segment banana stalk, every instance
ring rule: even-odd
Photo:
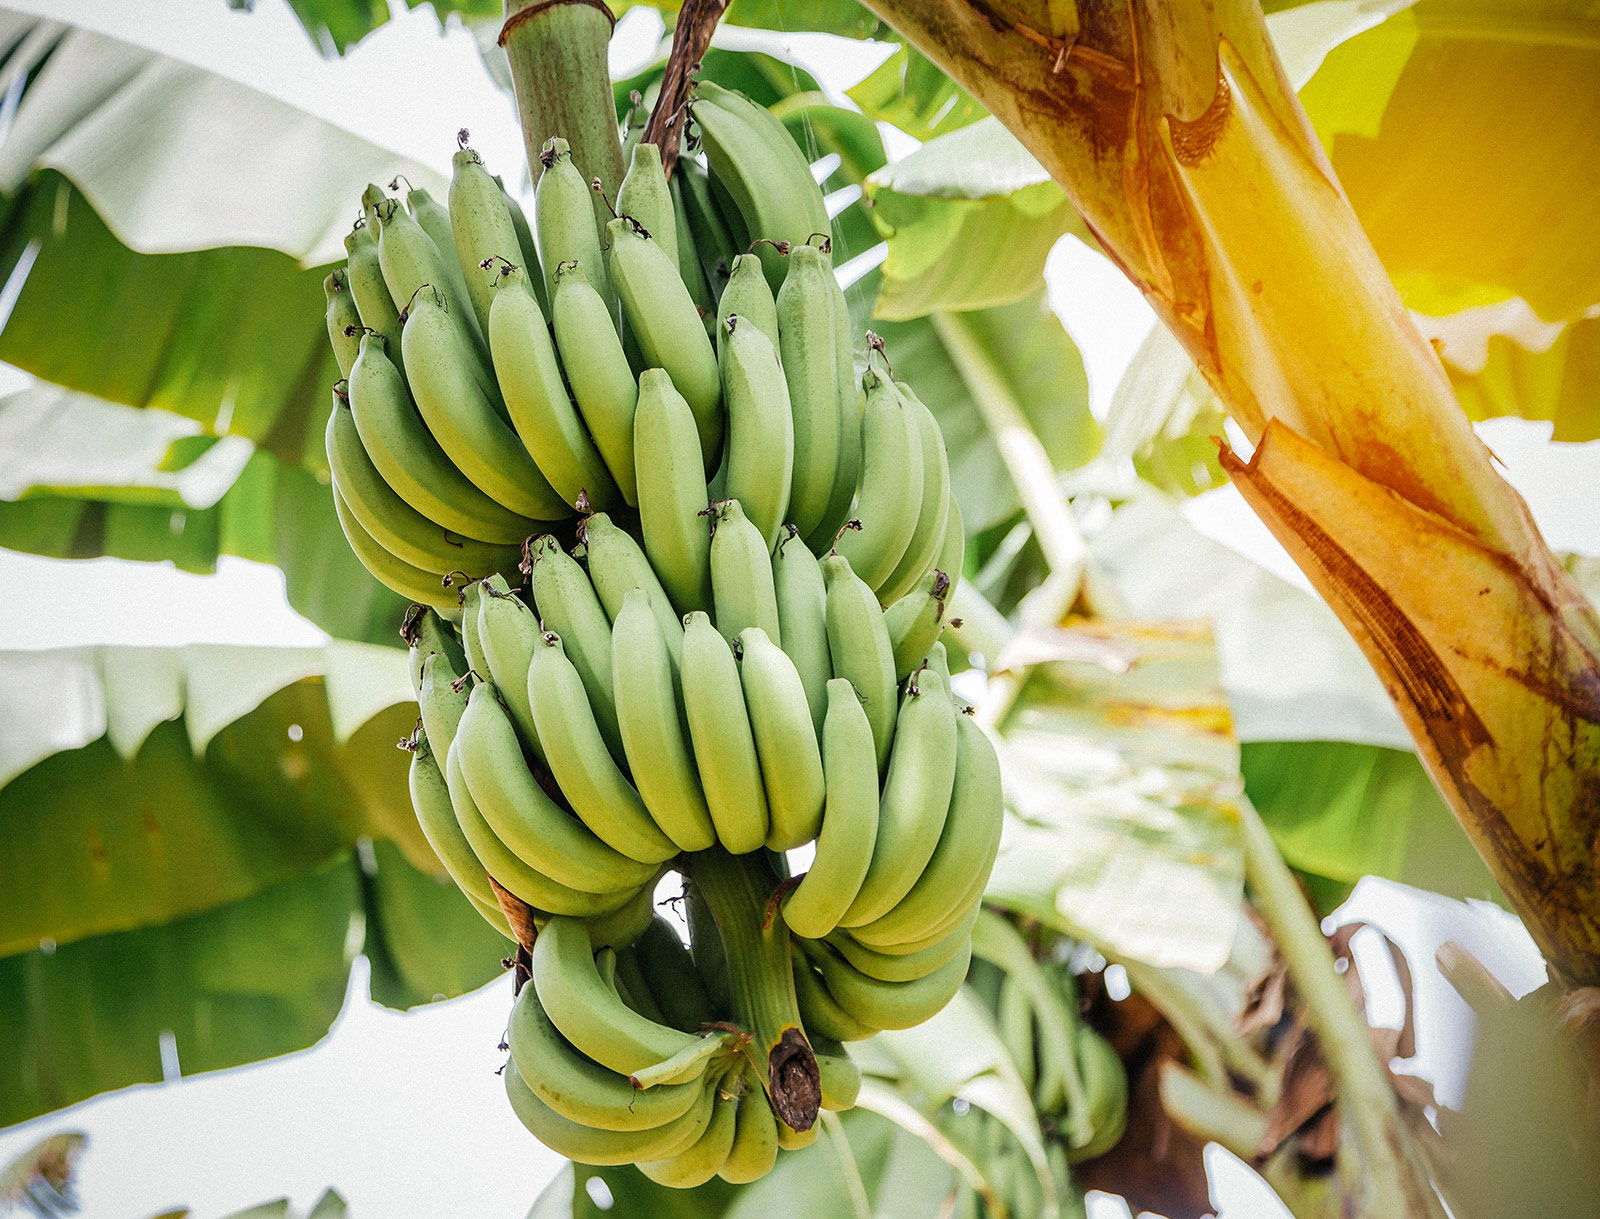
[[[1038,0],[1001,8],[971,0],[869,0],[869,4],[1002,119],[1061,184],[1105,247],[1184,345],[1256,447],[1248,461],[1224,448],[1223,466],[1344,621],[1389,689],[1434,779],[1551,964],[1573,984],[1600,982],[1600,872],[1593,864],[1600,821],[1600,619],[1545,545],[1522,500],[1497,474],[1456,401],[1435,353],[1410,322],[1277,61],[1258,5],[1242,0],[1201,4],[1154,0],[1076,8]]]
[[[729,972],[734,1022],[754,1035],[749,1052],[777,1115],[794,1131],[807,1131],[815,1124],[821,1101],[820,1078],[815,1056],[803,1030],[794,988],[788,926],[769,902],[779,883],[761,851],[734,857],[718,847],[686,857],[688,875],[709,908],[724,947]]]

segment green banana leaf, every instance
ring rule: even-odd
[[[819,32],[859,39],[873,37],[884,27],[878,18],[855,0],[732,0],[721,19],[725,24],[788,33]],[[618,17],[631,7],[648,7],[662,12],[671,27],[682,5],[681,0],[637,3],[619,0],[609,6]]]
[[[849,97],[872,119],[889,123],[912,137],[924,141],[960,129],[986,116],[986,109],[916,48],[904,43],[881,66],[847,92]]]
[[[372,995],[379,1002],[404,1008],[475,988],[497,975],[506,944],[440,874],[410,809],[404,756],[393,746],[415,722],[403,653],[367,645],[335,643],[319,649],[193,647],[185,649],[91,648],[0,654],[0,702],[8,728],[0,743],[0,891],[0,1073],[20,1086],[0,1090],[0,1126],[111,1088],[162,1078],[159,1034],[172,1030],[184,1071],[211,1070],[303,1048],[322,1036],[342,1005],[351,953],[365,950],[372,963]]]
[[[342,55],[367,35],[389,20],[391,10],[388,0],[288,0],[289,6],[323,55]],[[452,13],[468,18],[497,18],[502,11],[501,0],[427,0],[443,23]],[[416,8],[422,0],[405,0],[406,8]],[[249,0],[230,0],[237,6]]]
[[[1165,327],[1157,323],[1136,352],[1115,391],[1106,419],[1101,459],[1112,471],[1120,462],[1129,461],[1138,477],[1163,491],[1189,497],[1226,483],[1214,437],[1224,437],[1225,412],[1220,402],[1185,351]]]

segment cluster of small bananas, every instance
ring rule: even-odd
[[[608,224],[560,138],[546,144],[532,229],[470,148],[458,151],[447,209],[413,188],[403,203],[369,187],[345,266],[327,279],[327,328],[343,373],[326,433],[336,509],[352,548],[379,580],[424,606],[407,622],[421,726],[412,742],[411,793],[420,824],[447,871],[485,917],[513,939],[501,893],[531,907],[537,934],[509,1033],[508,1095],[525,1125],[555,1151],[590,1164],[636,1163],[665,1184],[755,1179],[780,1149],[814,1139],[817,1109],[853,1105],[860,1076],[839,1043],[927,1020],[959,989],[1002,822],[998,762],[989,740],[953,700],[940,634],[964,547],[945,446],[935,419],[872,344],[859,379],[845,300],[831,266],[826,209],[805,159],[776,118],[741,95],[702,82],[691,110],[706,165],[684,156],[669,184],[655,146],[637,143]],[[690,947],[652,909],[656,884],[674,867],[688,878]],[[815,842],[810,870],[790,879],[781,852]]]

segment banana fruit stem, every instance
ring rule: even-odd
[[[760,852],[736,856],[715,848],[685,857],[686,872],[705,900],[722,939],[728,964],[735,1022],[754,1034],[750,1052],[777,1115],[795,1131],[808,1131],[816,1120],[821,1100],[819,1073],[815,1057],[801,1024],[793,981],[790,935],[782,918],[768,919],[769,901],[779,881]]]
[[[598,177],[606,197],[614,201],[625,171],[608,68],[608,46],[614,18],[601,0],[569,0],[547,5],[540,0],[504,0],[505,21],[499,40],[506,51],[531,173],[538,179],[542,146],[551,136],[559,136],[569,143],[573,161],[586,183]],[[593,201],[599,225],[612,218],[606,203],[597,197]]]

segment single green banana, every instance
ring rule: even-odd
[[[390,553],[421,570],[443,574],[458,570],[477,577],[499,571],[516,571],[521,550],[513,545],[495,545],[455,534],[417,511],[390,487],[365,451],[350,408],[337,401],[326,428],[325,443],[332,475],[348,508],[362,527]]]
[[[937,848],[950,806],[956,760],[956,716],[944,681],[933,667],[921,669],[908,680],[896,726],[895,741],[880,803],[880,823],[872,861],[862,888],[841,922],[846,928],[867,924],[889,912],[912,889]]]
[[[759,529],[747,518],[739,501],[728,498],[715,506],[714,525],[710,545],[710,569],[717,628],[731,644],[747,626],[756,626],[765,631],[770,639],[781,646],[781,629],[776,592],[768,549]]]
[[[667,648],[675,677],[681,655],[682,639],[681,621],[646,555],[632,535],[617,525],[605,513],[596,513],[581,522],[580,530],[586,549],[586,565],[592,583],[608,615],[614,623],[621,611],[625,597],[634,589],[644,592]]]
[[[337,268],[324,278],[326,330],[342,377],[348,378],[359,350],[359,333],[361,326],[359,311],[349,290],[348,273],[344,268]]]
[[[658,870],[627,902],[610,914],[586,921],[591,944],[595,951],[608,947],[618,952],[632,945],[643,933],[654,916],[654,894],[656,885],[665,872],[663,868]]]
[[[832,997],[807,952],[796,952],[794,956],[794,972],[797,1001],[809,1036],[843,1043],[870,1038],[880,1031],[877,1027],[859,1020],[842,1008]]]
[[[906,982],[883,982],[870,977],[855,968],[825,943],[807,942],[808,952],[814,952],[825,986],[839,1007],[863,1024],[884,1030],[909,1028],[925,1022],[947,1005],[962,985],[972,953],[971,940],[966,938],[952,958],[939,968],[922,978]]]
[[[525,268],[528,274],[530,287],[547,317],[550,311],[550,304],[547,290],[547,279],[543,269],[535,238],[523,208],[517,198],[506,189],[504,181],[500,175],[494,175],[493,180],[502,193],[502,197],[511,218],[522,257],[511,257],[511,261]]]
[[[621,762],[626,758],[617,718],[612,681],[612,638],[609,618],[590,580],[577,561],[565,553],[556,538],[546,535],[536,538],[529,551],[532,562],[531,586],[537,612],[544,629],[560,636],[566,655],[581,676],[594,716],[614,760]]]
[[[768,285],[759,256],[747,252],[733,258],[726,284],[722,289],[717,308],[717,342],[719,361],[724,354],[728,335],[727,322],[730,317],[739,316],[760,330],[768,339],[776,352],[780,350],[780,332],[778,312],[772,289]]]
[[[654,821],[681,851],[699,851],[714,845],[716,836],[682,721],[674,673],[658,621],[645,593],[637,589],[628,592],[612,627],[614,695],[625,753],[640,796]],[[683,629],[674,620],[681,641]]]
[[[475,674],[477,680],[488,680],[490,672],[486,656],[482,648],[478,630],[480,615],[481,585],[479,581],[470,581],[459,589],[458,598],[461,609],[461,621],[462,643],[469,670]]]
[[[402,625],[401,636],[409,645],[409,673],[414,694],[420,698],[423,664],[428,656],[438,653],[446,655],[457,676],[465,672],[466,666],[463,651],[451,624],[436,611],[419,606],[419,612],[409,613]]]
[[[737,1123],[732,1145],[724,1162],[717,1175],[731,1184],[749,1183],[764,1177],[773,1168],[779,1149],[777,1121],[765,1092],[747,1070],[740,1082],[744,1090],[738,1101]]]
[[[936,567],[928,571],[916,588],[899,598],[884,611],[885,624],[893,647],[896,680],[902,681],[924,662],[933,643],[938,641],[944,622],[944,613],[950,582],[944,572]]]
[[[702,1044],[701,1038],[646,1019],[629,1009],[603,981],[596,966],[587,931],[580,920],[554,917],[544,927],[534,945],[532,957],[532,979],[542,1007],[561,1034],[581,1052],[603,1066],[628,1077]]]
[[[606,321],[606,303],[591,282],[592,270],[585,264],[569,260],[554,266],[551,283],[553,327],[556,345],[583,420],[624,500],[631,506],[638,503],[632,433],[639,389],[617,333]]]
[[[713,176],[730,195],[750,236],[795,245],[804,243],[812,234],[829,232],[830,225],[821,191],[816,185],[805,157],[778,119],[747,97],[701,79],[691,108]],[[761,254],[769,283],[775,293],[782,283],[784,268],[781,256],[775,248]]]
[[[996,1012],[996,1024],[1001,1040],[1025,1087],[1032,1093],[1038,1081],[1036,1057],[1034,1012],[1026,990],[1014,976],[1004,972],[1001,977],[998,1006]]]
[[[721,847],[734,855],[760,849],[769,834],[769,815],[758,757],[737,663],[728,644],[703,612],[686,614],[681,677],[684,705],[704,795]]]
[[[794,424],[788,389],[776,350],[759,329],[734,314],[722,325],[727,334],[722,363],[727,414],[726,497],[739,501],[769,548],[775,544],[789,508],[795,446]]]
[[[545,317],[529,288],[524,269],[504,263],[486,292],[491,296],[485,324],[496,375],[513,425],[546,481],[570,507],[583,495],[592,507],[609,507],[621,501],[619,490],[569,396]]]
[[[537,522],[503,507],[468,480],[439,446],[412,403],[400,373],[385,351],[382,338],[364,333],[350,378],[350,409],[365,452],[387,484],[423,516],[464,537],[475,537],[490,543],[519,543],[537,528]]]
[[[673,200],[658,145],[640,142],[631,151],[629,168],[618,191],[615,208],[619,215],[630,217],[639,223],[667,255],[675,270],[682,271],[679,256],[680,245]]]
[[[537,520],[558,520],[572,513],[541,474],[518,437],[481,391],[469,368],[471,357],[465,350],[457,327],[449,318],[443,292],[426,287],[412,300],[402,336],[402,351],[417,406],[430,431],[449,458],[483,492],[512,511]]]
[[[439,573],[425,571],[398,558],[385,548],[363,528],[348,506],[336,481],[333,486],[333,495],[337,518],[351,548],[363,565],[374,578],[395,592],[414,601],[438,609],[450,609],[456,605],[456,596],[442,585]]]
[[[849,561],[839,554],[830,554],[822,563],[826,589],[826,626],[833,674],[850,680],[862,701],[872,732],[880,775],[887,766],[894,737],[897,704],[893,649],[875,594],[853,571]]]
[[[637,1166],[642,1174],[658,1184],[674,1188],[692,1188],[709,1182],[724,1165],[734,1144],[739,1103],[737,1093],[728,1091],[726,1085],[730,1080],[736,1081],[743,1066],[735,1065],[712,1086],[717,1094],[712,1118],[704,1133],[693,1145],[669,1158],[640,1162]]]
[[[1088,1120],[1094,1134],[1086,1144],[1067,1153],[1068,1161],[1076,1163],[1103,1155],[1115,1146],[1126,1130],[1128,1117],[1128,1080],[1126,1068],[1110,1043],[1094,1029],[1080,1021],[1075,1028],[1075,1055],[1087,1099]]]
[[[716,1019],[730,1020],[733,1013],[730,975],[724,945],[708,904],[699,886],[685,883],[683,893],[683,903],[690,935],[690,953],[697,973],[703,981]]]
[[[440,262],[450,282],[452,294],[461,305],[463,326],[472,332],[480,353],[484,350],[485,333],[476,314],[468,279],[472,278],[457,258],[450,256],[455,248],[452,220],[448,211],[424,188],[409,186],[406,197],[406,210],[432,241],[440,256]],[[401,179],[397,178],[391,185],[396,187]]]
[[[856,928],[853,933],[864,942],[883,951],[883,945],[917,939],[963,913],[967,905],[978,901],[998,851],[1004,820],[1000,765],[993,743],[970,715],[956,716],[956,764],[947,816],[938,844],[912,889],[890,912],[869,925]]]
[[[834,1112],[845,1111],[853,1108],[859,1095],[862,1076],[859,1066],[851,1059],[841,1043],[820,1039],[812,1039],[819,1072],[819,1080],[822,1096],[822,1108]]]
[[[460,828],[453,809],[445,779],[432,748],[423,740],[413,752],[409,775],[409,788],[414,810],[428,843],[453,881],[464,893],[498,913],[499,908],[482,865]],[[510,939],[514,938],[503,915],[487,920]]]
[[[469,754],[473,748],[472,729],[459,733],[445,761],[446,782],[460,828],[490,877],[536,911],[590,919],[610,914],[634,898],[634,890],[625,889],[609,893],[598,893],[567,886],[522,859],[519,853],[511,849],[488,822],[472,792],[461,763],[464,743]]]
[[[382,339],[382,347],[398,361],[402,329],[398,313],[383,276],[374,229],[363,220],[344,239],[347,256],[346,274],[350,294],[356,304],[361,325]],[[403,368],[397,368],[403,390],[405,385]]]
[[[453,178],[448,193],[450,241],[443,249],[453,248],[478,327],[493,350],[493,340],[490,334],[490,314],[495,293],[490,285],[496,273],[493,265],[511,264],[526,269],[526,274],[514,285],[535,296],[535,285],[543,286],[542,272],[535,261],[531,267],[526,259],[537,256],[520,241],[507,197],[496,180],[489,174],[476,150],[463,146],[453,156]]]
[[[826,794],[822,757],[800,677],[787,655],[758,627],[748,627],[739,634],[743,688],[766,794],[770,820],[766,844],[771,851],[787,851],[815,838],[822,824]]]
[[[791,249],[788,271],[776,299],[780,339],[779,352],[793,416],[793,479],[787,518],[806,536],[827,516],[839,466],[839,403],[837,337],[833,322],[833,273],[829,256],[815,246],[803,243]]]
[[[975,906],[967,918],[929,945],[911,953],[881,953],[860,943],[848,931],[839,930],[827,937],[827,942],[854,967],[867,976],[886,982],[905,982],[924,977],[941,967],[955,955],[970,937],[972,923],[978,913]]]
[[[425,733],[437,756],[436,761],[441,763],[454,740],[460,720],[466,709],[470,693],[461,681],[465,673],[464,665],[441,653],[435,653],[423,659],[419,696],[419,712]]]
[[[716,331],[716,299],[706,278],[699,255],[695,248],[695,238],[690,222],[682,181],[683,174],[679,171],[669,183],[674,211],[677,246],[676,263],[709,337],[714,338]]]
[[[653,916],[638,942],[639,961],[647,982],[663,1012],[666,1022],[683,1031],[693,1033],[716,1018],[704,981],[697,972],[689,949],[671,922],[657,914]]]
[[[952,489],[947,508],[947,515],[939,552],[933,566],[945,573],[951,583],[946,594],[947,599],[953,597],[960,581],[965,552],[964,523],[959,505]]]
[[[535,652],[526,679],[536,727],[550,770],[575,813],[606,845],[642,863],[657,864],[677,854],[679,849],[657,826],[639,795],[612,758],[595,717],[580,674],[567,657],[559,636],[546,630]]]
[[[641,967],[638,954],[631,945],[615,951],[616,973],[614,980],[619,995],[636,1012],[659,1023],[672,1023],[667,1020],[646,979]]]
[[[951,491],[948,454],[941,430],[932,413],[906,384],[897,383],[903,402],[914,418],[921,450],[922,480],[921,502],[914,531],[898,564],[879,590],[880,600],[887,604],[903,596],[917,585],[941,551]]]
[[[481,583],[478,597],[477,640],[488,670],[482,677],[492,679],[507,707],[520,739],[543,762],[544,756],[528,699],[527,675],[540,635],[538,619],[502,576],[496,575]]]
[[[783,649],[794,663],[805,689],[815,734],[821,741],[827,705],[827,685],[833,675],[826,628],[826,590],[821,568],[814,555],[797,535],[794,526],[786,525],[772,556],[773,577]]]
[[[703,458],[692,412],[663,369],[648,369],[640,376],[634,435],[638,506],[645,552],[677,612],[709,609],[712,604],[710,581],[710,528],[706,513],[708,504]]]
[[[576,1162],[603,1166],[636,1163],[640,1158],[673,1155],[698,1139],[711,1119],[715,1101],[715,1089],[701,1082],[694,1105],[679,1118],[646,1131],[615,1131],[599,1129],[562,1116],[538,1097],[523,1079],[513,1058],[504,1069],[505,1089],[514,1112],[527,1129],[552,1151]]]
[[[475,688],[452,747],[473,802],[494,834],[531,868],[569,888],[595,894],[620,895],[622,900],[608,899],[600,913],[616,909],[655,873],[654,865],[633,860],[600,841],[592,831],[550,800],[522,760],[514,725],[495,694],[493,683],[481,682]],[[539,909],[551,907],[523,897]]]
[[[684,207],[695,250],[714,302],[724,290],[738,249],[725,220],[712,197],[710,181],[706,168],[693,159],[680,158],[671,183],[681,188]]]
[[[520,1076],[538,1098],[561,1116],[591,1128],[619,1131],[653,1130],[682,1116],[694,1106],[705,1086],[701,1079],[643,1090],[635,1088],[627,1077],[601,1066],[579,1053],[560,1033],[539,1003],[536,987],[524,986],[514,1004],[505,1040]]]
[[[805,536],[809,546],[819,552],[830,546],[838,531],[851,516],[860,476],[862,401],[861,382],[855,371],[854,346],[848,304],[834,275],[831,290],[832,303],[831,314],[835,332],[835,356],[838,368],[836,383],[838,395],[838,460],[833,486],[823,518],[815,528]]]
[[[664,368],[694,413],[703,451],[715,452],[722,441],[721,384],[717,360],[694,302],[664,249],[624,218],[608,223],[607,267],[621,299],[622,310],[647,366]]]
[[[784,919],[796,935],[817,940],[831,933],[854,899],[866,876],[878,830],[878,774],[870,726],[852,685],[842,677],[827,682],[827,714],[821,743],[826,785],[826,806],[812,864],[781,907]]]
[[[922,450],[913,412],[906,407],[890,379],[870,367],[863,379],[866,395],[862,426],[860,495],[853,515],[862,527],[841,534],[835,548],[850,561],[857,575],[875,592],[884,585],[897,566],[916,530],[923,485]]]
[[[546,273],[548,297],[554,307],[557,269],[562,263],[575,262],[583,266],[592,285],[601,298],[614,336],[618,333],[617,297],[604,261],[600,233],[596,223],[592,190],[572,161],[569,145],[565,140],[555,136],[545,143],[540,159],[543,167],[537,182],[535,194],[535,221],[539,256]]]

